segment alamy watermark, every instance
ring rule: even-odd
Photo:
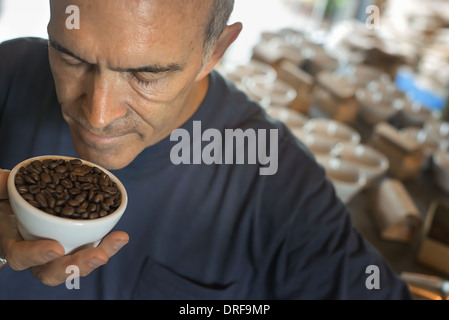
[[[74,265],[68,265],[64,273],[69,274],[65,282],[66,288],[70,290],[76,289],[80,289],[80,271],[78,266]]]
[[[69,15],[66,19],[65,26],[66,24],[66,28],[70,30],[75,29],[80,29],[80,10],[78,6],[74,5],[70,5],[66,7],[66,14],[70,14]]]
[[[374,265],[370,265],[365,269],[365,273],[370,275],[366,278],[365,285],[368,290],[373,290],[373,289],[377,290],[380,289],[380,270],[378,266]]]
[[[278,129],[260,129],[256,130],[251,128],[244,130],[239,128],[235,129],[225,129],[223,134],[218,129],[210,128],[202,132],[201,121],[193,121],[192,138],[186,129],[179,128],[174,130],[170,136],[170,140],[179,142],[171,148],[170,159],[172,163],[176,165],[185,164],[204,164],[208,165],[217,164],[260,164],[259,175],[274,175],[278,169]],[[204,142],[208,143],[203,146]]]
[[[365,272],[368,275],[365,281],[365,287],[369,290],[380,290],[380,270],[378,266],[374,265],[370,265],[366,267]],[[80,289],[80,271],[78,266],[74,265],[68,265],[65,272],[68,276],[65,282],[66,288],[69,290],[77,289],[76,290]]]
[[[374,5],[369,5],[371,6],[367,6],[365,13],[369,15],[366,20],[365,23],[366,28],[370,30],[376,29],[380,29],[381,26],[380,9],[378,6]]]

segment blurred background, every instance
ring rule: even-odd
[[[243,22],[244,30],[215,69],[264,107],[271,116],[287,125],[299,140],[308,146],[335,187],[337,195],[347,206],[356,227],[387,259],[397,273],[407,280],[416,299],[446,299],[449,295],[444,280],[449,278],[449,127],[448,119],[449,67],[449,0],[237,0],[231,22]],[[49,17],[49,0],[0,0],[0,41],[24,36],[47,37],[46,28]]]

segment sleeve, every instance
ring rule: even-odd
[[[11,57],[14,56],[14,52],[11,49],[11,41],[0,43],[0,116],[6,103],[7,94],[9,90],[12,78]]]
[[[336,195],[333,185],[326,177],[324,170],[299,141],[290,138],[287,143],[281,143],[279,150],[279,170],[275,176],[266,178],[261,196],[264,215],[260,221],[270,221],[263,226],[271,230],[264,235],[273,234],[275,238],[268,242],[260,241],[266,253],[261,264],[261,274],[270,280],[272,299],[349,299],[353,300],[412,299],[407,286],[394,272],[388,263],[374,247],[366,241],[353,225],[348,210]],[[277,194],[283,194],[279,197],[272,197]]]

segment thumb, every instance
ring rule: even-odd
[[[0,200],[8,199],[7,184],[7,180],[10,172],[11,171],[7,170],[0,169]]]

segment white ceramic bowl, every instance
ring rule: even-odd
[[[400,123],[402,127],[413,126],[419,127],[423,127],[426,122],[432,119],[432,111],[424,106],[418,103],[412,103],[407,97],[402,99],[395,99],[393,102],[393,106],[398,110],[399,110],[398,114]]]
[[[250,96],[254,98],[257,102],[264,99],[269,99],[270,101],[269,106],[276,107],[289,107],[296,98],[297,96],[297,91],[290,85],[283,81],[279,79],[269,82],[267,82],[265,77],[258,75],[245,78],[245,85]]]
[[[222,64],[216,67],[218,71],[222,73],[226,77],[240,87],[244,87],[244,82],[246,78],[251,77],[258,76],[263,81],[270,83],[277,79],[277,73],[275,69],[269,65],[265,63],[255,60],[251,60],[246,64]]]
[[[351,164],[366,176],[367,184],[369,184],[387,172],[389,165],[388,158],[381,152],[369,146],[361,144],[357,145],[349,143],[339,143],[332,151],[333,155],[342,159]]]
[[[33,206],[20,195],[15,185],[15,177],[20,168],[30,163],[35,160],[56,159],[62,159],[66,160],[75,159],[69,157],[48,155],[28,159],[16,165],[11,171],[7,183],[10,203],[17,218],[18,229],[24,240],[54,239],[64,247],[66,255],[67,254],[80,247],[88,245],[96,246],[106,234],[110,232],[122,216],[127,206],[128,199],[126,191],[122,183],[113,174],[97,165],[87,161],[82,160],[83,163],[92,166],[97,167],[102,170],[116,183],[118,188],[121,193],[121,204],[115,211],[106,216],[95,219],[73,219],[61,217],[47,213]]]
[[[423,162],[423,169],[427,169],[431,165],[432,155],[438,150],[440,146],[440,142],[437,138],[427,131],[421,128],[415,127],[405,127],[398,132],[402,135],[410,137],[415,142],[419,145],[423,152],[424,152],[425,158]]]
[[[297,127],[302,128],[308,120],[308,117],[299,112],[292,109],[286,107],[282,107],[278,106],[279,107],[268,107],[266,110],[268,114],[272,117],[281,121],[285,124],[292,129]]]
[[[387,121],[398,113],[398,110],[392,107],[390,102],[385,100],[385,99],[380,92],[372,92],[364,88],[359,88],[356,92],[356,98],[360,106],[360,115],[363,120],[367,123],[373,125],[383,121]]]
[[[309,133],[313,133],[324,136],[329,140],[335,143],[342,142],[349,142],[355,144],[359,144],[361,140],[361,136],[356,130],[349,126],[341,122],[329,119],[321,118],[315,118],[307,121],[307,122],[304,126],[305,131]]]
[[[445,192],[449,193],[449,151],[439,150],[433,156],[433,173],[435,181],[440,188]]]
[[[439,148],[445,150],[449,150],[449,122],[442,121],[437,119],[429,119],[424,126],[424,131],[425,131],[429,134],[432,139],[434,139],[438,140],[439,146]]]
[[[300,136],[299,131],[295,129],[294,133],[308,148],[315,156],[322,155],[330,155],[331,151],[335,147],[335,143],[331,140],[328,139],[324,136],[312,133],[308,133],[303,130],[302,132],[302,136]]]
[[[347,204],[366,186],[367,182],[366,175],[351,163],[345,160],[329,155],[319,155],[317,158],[317,162],[323,166],[329,179],[334,185],[337,195],[343,203]]]

